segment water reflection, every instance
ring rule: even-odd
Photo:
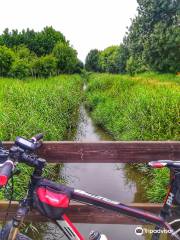
[[[60,173],[60,174],[66,181],[68,185],[97,194],[125,203],[146,201],[143,194],[144,190],[140,184],[142,180],[142,175],[138,174],[130,165],[126,164],[95,164],[77,164],[79,163],[70,164],[66,163]],[[144,237],[135,235],[135,231],[136,225],[115,225],[107,224],[109,225],[101,224],[75,224],[82,233],[88,240],[88,235],[91,230],[95,229],[106,234],[112,240],[116,240],[120,239],[125,240],[140,240],[145,239]],[[99,128],[95,126],[92,120],[83,105],[80,108],[80,115],[78,127],[76,136],[74,140],[83,141],[92,141],[109,140],[113,140],[111,136],[106,133]],[[58,239],[66,240],[66,239],[55,225],[50,223],[45,224],[38,224],[38,228],[40,235],[32,239],[45,240],[60,240]]]
[[[78,163],[70,164],[66,163],[64,166],[62,173],[64,177],[67,181],[68,185],[85,190],[92,193],[101,195],[111,199],[126,203],[134,202],[134,197],[137,191],[136,182],[126,176],[131,171],[128,171],[128,166],[125,167],[125,164],[110,164],[112,163],[104,164],[95,163],[87,164]],[[136,227],[131,225],[125,225],[85,224],[76,224],[79,230],[87,237],[91,229],[95,229],[106,234],[112,240],[118,240],[120,235],[122,239],[130,240],[134,239],[140,240],[145,238],[140,236],[136,236],[134,232]],[[83,105],[82,105],[80,109],[80,117],[76,136],[74,140],[83,141],[88,141],[113,140],[111,136],[95,125]]]

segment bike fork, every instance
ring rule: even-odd
[[[66,215],[64,214],[61,218],[61,220],[59,220],[58,219],[57,224],[61,230],[69,240],[85,240],[85,238],[81,235],[77,229],[72,223]]]
[[[19,229],[21,225],[24,220],[24,219],[27,214],[29,210],[30,209],[26,206],[23,207],[22,205],[17,211],[16,214],[13,219],[11,228],[10,229],[9,236],[8,234],[8,239],[6,240],[16,240],[17,235],[19,231]]]

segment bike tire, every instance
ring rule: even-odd
[[[7,240],[7,236],[8,238],[7,234],[6,229],[2,230],[1,228],[0,231],[0,240]],[[16,240],[33,240],[27,236],[23,234],[19,233],[16,238]]]

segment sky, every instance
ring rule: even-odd
[[[122,41],[126,31],[127,31],[126,27],[130,26],[131,20],[136,14],[137,4],[136,0],[7,0],[1,1],[0,8],[0,34],[6,28],[20,30],[28,28],[38,31],[42,30],[46,26],[52,26],[57,30],[62,32],[73,47],[77,50],[79,59],[84,62],[86,56],[91,49],[97,49],[102,50],[107,47],[113,45],[119,45]]]

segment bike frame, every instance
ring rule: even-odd
[[[133,217],[143,222],[149,223],[158,226],[158,230],[164,228],[170,231],[172,231],[171,226],[166,222],[165,221],[162,216],[158,216],[149,212],[142,210],[137,209],[118,202],[116,202],[98,195],[94,195],[84,191],[76,189],[74,189],[71,199],[72,200],[97,207],[116,212],[117,213],[126,215],[130,217]],[[69,240],[85,240],[85,239],[72,223],[66,215],[65,214],[62,216],[60,216],[60,218],[57,223],[57,224],[62,231]],[[10,233],[14,232],[16,234],[12,236],[14,236],[18,233],[17,229],[19,228],[25,217],[28,213],[29,209],[29,203],[27,199],[22,202],[20,207],[17,212],[13,220],[12,228],[15,230]],[[13,240],[16,238],[10,238],[9,239]],[[169,192],[168,195],[169,197]]]
[[[170,189],[164,202],[164,205],[159,216],[146,211],[137,209],[115,201],[113,201],[104,197],[86,192],[82,190],[74,189],[73,191],[71,187],[71,200],[94,206],[98,208],[102,208],[108,210],[131,217],[135,218],[143,222],[144,222],[156,225],[156,229],[161,229],[166,228],[169,232],[173,231],[171,225],[166,222],[167,217],[170,215],[170,211],[173,203],[174,203],[174,197],[177,191],[177,178],[180,178],[180,172],[175,173],[171,181]],[[31,180],[29,184],[27,197],[21,202],[19,207],[13,219],[12,224],[9,230],[9,236],[8,240],[15,240],[22,222],[32,206],[33,192],[37,183],[41,178],[42,173],[42,169],[35,169],[33,175],[31,176]],[[69,240],[85,240],[85,239],[71,222],[65,214],[61,216],[57,222],[57,224],[62,231]],[[153,240],[159,239],[159,234],[154,234],[152,237]],[[67,185],[67,189],[69,188]]]
[[[171,170],[171,176],[169,189],[165,198],[163,206],[160,212],[160,217],[165,221],[171,216],[172,208],[173,205],[176,204],[176,194],[179,188],[178,183],[180,183],[180,172],[175,170]],[[152,240],[159,240],[160,238],[160,233],[156,232],[158,233],[154,233],[152,237]],[[169,224],[174,225],[172,224],[179,222],[180,224],[180,219],[178,219],[176,220],[169,223]],[[178,230],[174,231],[174,235],[175,234],[179,232],[179,228]],[[158,230],[159,228],[160,227],[156,226],[155,230]]]

